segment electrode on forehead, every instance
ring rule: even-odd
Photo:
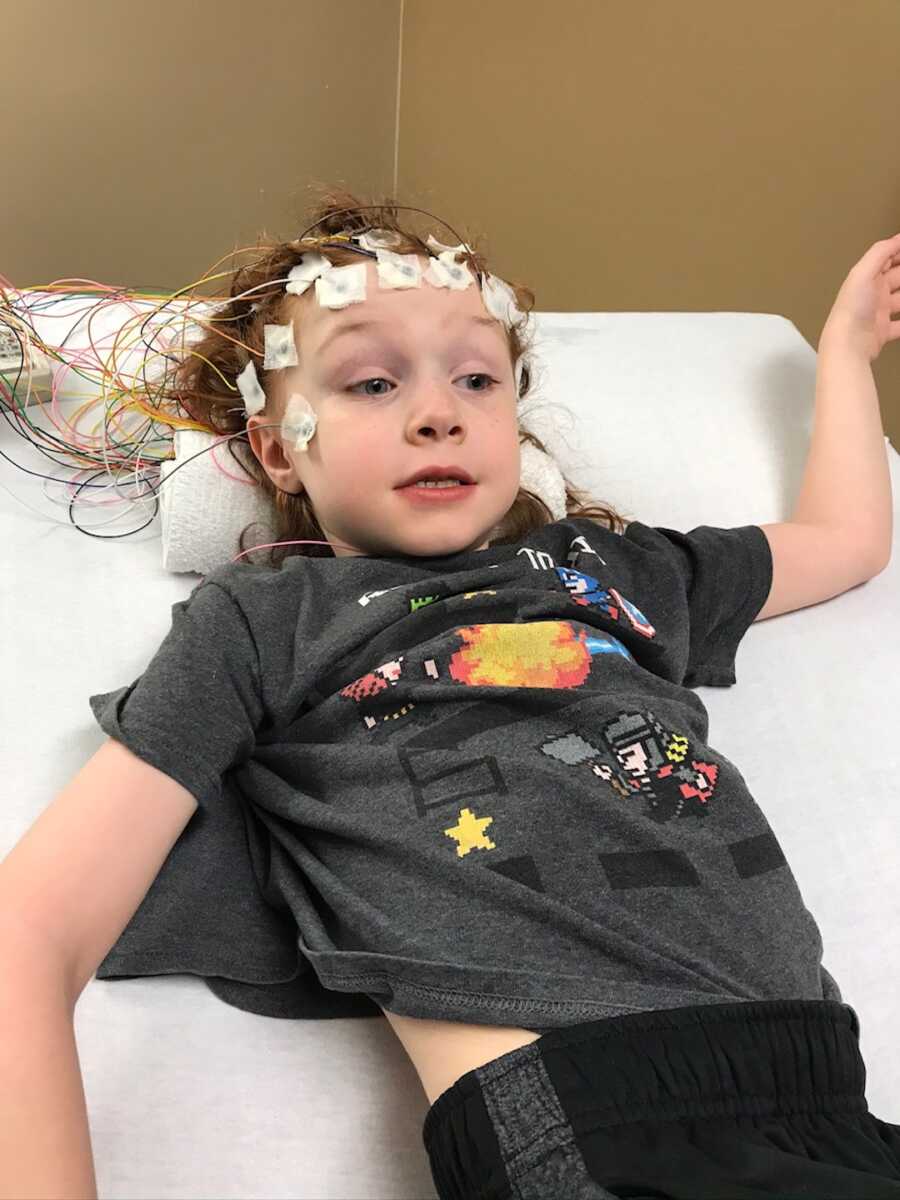
[[[333,267],[325,273],[316,278],[315,285],[316,299],[321,306],[331,308],[343,308],[352,303],[364,301],[366,297],[366,263],[360,263],[339,267]]]
[[[276,369],[299,365],[294,338],[293,320],[286,325],[272,324],[264,324],[265,352],[263,364],[264,369]]]
[[[289,398],[281,424],[281,431],[286,441],[292,442],[294,450],[307,453],[309,443],[315,433],[317,425],[317,416],[306,397],[299,393],[292,393]]]
[[[422,267],[416,254],[402,255],[380,248],[376,250],[377,260],[376,268],[379,288],[398,288],[421,287]]]
[[[467,264],[460,264],[455,261],[455,251],[444,251],[437,257],[430,260],[428,269],[424,272],[424,276],[434,287],[446,287],[456,290],[463,290],[476,281]]]

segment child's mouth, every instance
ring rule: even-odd
[[[414,502],[421,502],[425,504],[453,502],[460,502],[467,493],[473,493],[478,484],[455,483],[449,486],[428,486],[408,485],[395,490]]]

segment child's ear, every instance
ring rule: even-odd
[[[295,466],[285,450],[279,430],[270,417],[259,415],[248,418],[246,426],[248,440],[255,456],[273,483],[283,491],[293,494],[303,491],[303,486]]]

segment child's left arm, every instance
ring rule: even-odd
[[[900,312],[900,234],[874,244],[851,270],[839,292],[819,340],[813,433],[800,492],[790,521],[760,526],[768,539],[773,559],[773,577],[769,597],[755,619],[762,619],[829,599],[878,574],[890,561],[892,540],[892,497],[890,473],[876,387],[871,366],[887,342],[900,338],[900,321],[892,322],[891,316]]]

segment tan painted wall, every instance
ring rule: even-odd
[[[900,182],[895,89],[900,3],[890,0],[758,0],[751,6],[701,0],[623,4],[608,0],[221,0],[90,0],[78,6],[63,0],[4,1],[4,45],[0,272],[22,287],[72,275],[131,286],[173,289],[195,280],[218,258],[262,233],[296,236],[310,179],[340,183],[378,199],[384,192],[442,215],[465,236],[483,237],[496,272],[532,286],[540,310],[742,310],[783,313],[814,346],[845,273],[874,240],[900,232]],[[886,432],[900,449],[900,346],[889,342],[875,366]]]

